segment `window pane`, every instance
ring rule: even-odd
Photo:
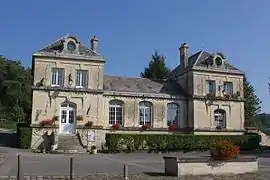
[[[87,75],[88,71],[83,71],[83,75],[82,79],[83,77],[82,85],[83,87],[87,87],[87,82],[88,80]]]
[[[209,81],[206,81],[206,94],[208,94],[210,92]]]
[[[78,71],[76,71],[76,86],[80,86],[80,72]]]
[[[53,85],[57,85],[57,77],[58,79],[57,75],[57,71],[54,67],[52,70],[52,77],[51,84]]]
[[[64,70],[63,69],[59,69],[57,70],[58,74],[58,83],[57,81],[58,85],[63,86],[64,84]]]
[[[62,110],[61,113],[61,123],[66,123],[66,119],[67,115],[65,110]]]
[[[70,110],[72,111],[69,111],[69,123],[73,123],[74,121],[74,111]]]
[[[115,120],[115,108],[114,107],[110,107],[109,110],[109,124],[114,124]]]
[[[225,82],[224,85],[224,89],[226,93],[227,94],[228,94],[232,95],[233,93],[233,83],[231,82]]]
[[[88,82],[88,71],[84,70],[76,70],[76,87],[87,87],[88,85],[87,80]]]

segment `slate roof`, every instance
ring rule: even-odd
[[[45,53],[54,53],[56,51],[61,52],[63,48],[63,43],[66,39],[70,38],[74,39],[77,43],[79,43],[78,51],[79,55],[90,56],[100,56],[100,55],[92,51],[92,50],[82,43],[81,43],[77,37],[69,34],[66,35],[62,37],[61,37],[52,43],[41,49],[37,52]],[[69,52],[64,52],[67,53]]]
[[[206,52],[208,51],[198,51],[198,52],[189,57],[188,62],[188,68],[190,69],[194,69],[196,67],[203,67],[207,68],[207,64],[206,66],[205,61],[208,58],[212,58],[212,53]],[[226,61],[225,64],[225,68],[229,69],[230,70],[239,71],[239,72],[241,71]],[[170,75],[175,74],[177,74],[181,72],[181,70],[180,65],[173,69]],[[209,68],[208,70],[210,70]]]
[[[105,75],[104,78],[104,83],[103,88],[105,91],[126,92],[131,92],[148,93],[152,93],[159,94],[160,93],[173,95],[186,96],[181,86],[174,81],[168,80],[155,80],[144,78],[123,77],[113,76],[109,76]]]

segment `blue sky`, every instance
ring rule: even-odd
[[[255,1],[251,0],[229,0],[225,1],[217,0],[131,0],[80,0],[76,1],[52,0],[41,1],[33,0],[11,0],[1,2],[0,20],[1,24],[0,33],[0,54],[15,60],[21,60],[26,67],[31,65],[31,53],[43,47],[67,33],[76,34],[85,44],[89,45],[90,36],[96,35],[100,40],[100,52],[107,60],[105,67],[105,74],[124,76],[138,76],[148,63],[154,50],[158,50],[167,57],[168,64],[172,69],[179,64],[179,54],[178,49],[181,43],[185,42],[189,44],[190,54],[202,49],[212,52],[221,52],[225,54],[230,62],[247,73],[248,78],[254,86],[258,95],[263,102],[263,111],[270,112],[270,106],[268,88],[268,82],[270,61],[269,57],[270,43],[270,10],[270,1],[266,0]]]

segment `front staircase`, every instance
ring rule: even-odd
[[[55,153],[85,153],[86,151],[87,150],[83,148],[79,139],[78,135],[58,135],[58,145],[55,151]]]

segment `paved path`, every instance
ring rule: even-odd
[[[109,176],[122,177],[123,172],[123,168],[126,163],[129,167],[129,173],[134,174],[133,179],[139,177],[145,179],[147,174],[164,173],[163,155],[161,154],[135,153],[130,154],[102,154],[96,155],[82,154],[74,156],[74,175],[81,176],[76,179],[91,179],[89,175],[90,173],[94,180],[97,174],[101,177]],[[65,179],[69,174],[69,155],[43,154],[34,154],[30,152],[21,152],[21,171],[26,177],[26,179],[36,179],[40,176],[44,176],[48,179]],[[16,154],[20,152],[19,150],[0,147],[0,155],[4,157],[0,163],[0,176],[5,176],[6,179],[12,176],[16,176],[17,170],[17,158]],[[270,175],[270,153],[264,153],[259,158],[259,168],[263,177]],[[194,156],[194,154],[190,153],[186,156]],[[115,179],[111,177],[108,179]],[[176,155],[181,155],[177,153]]]

